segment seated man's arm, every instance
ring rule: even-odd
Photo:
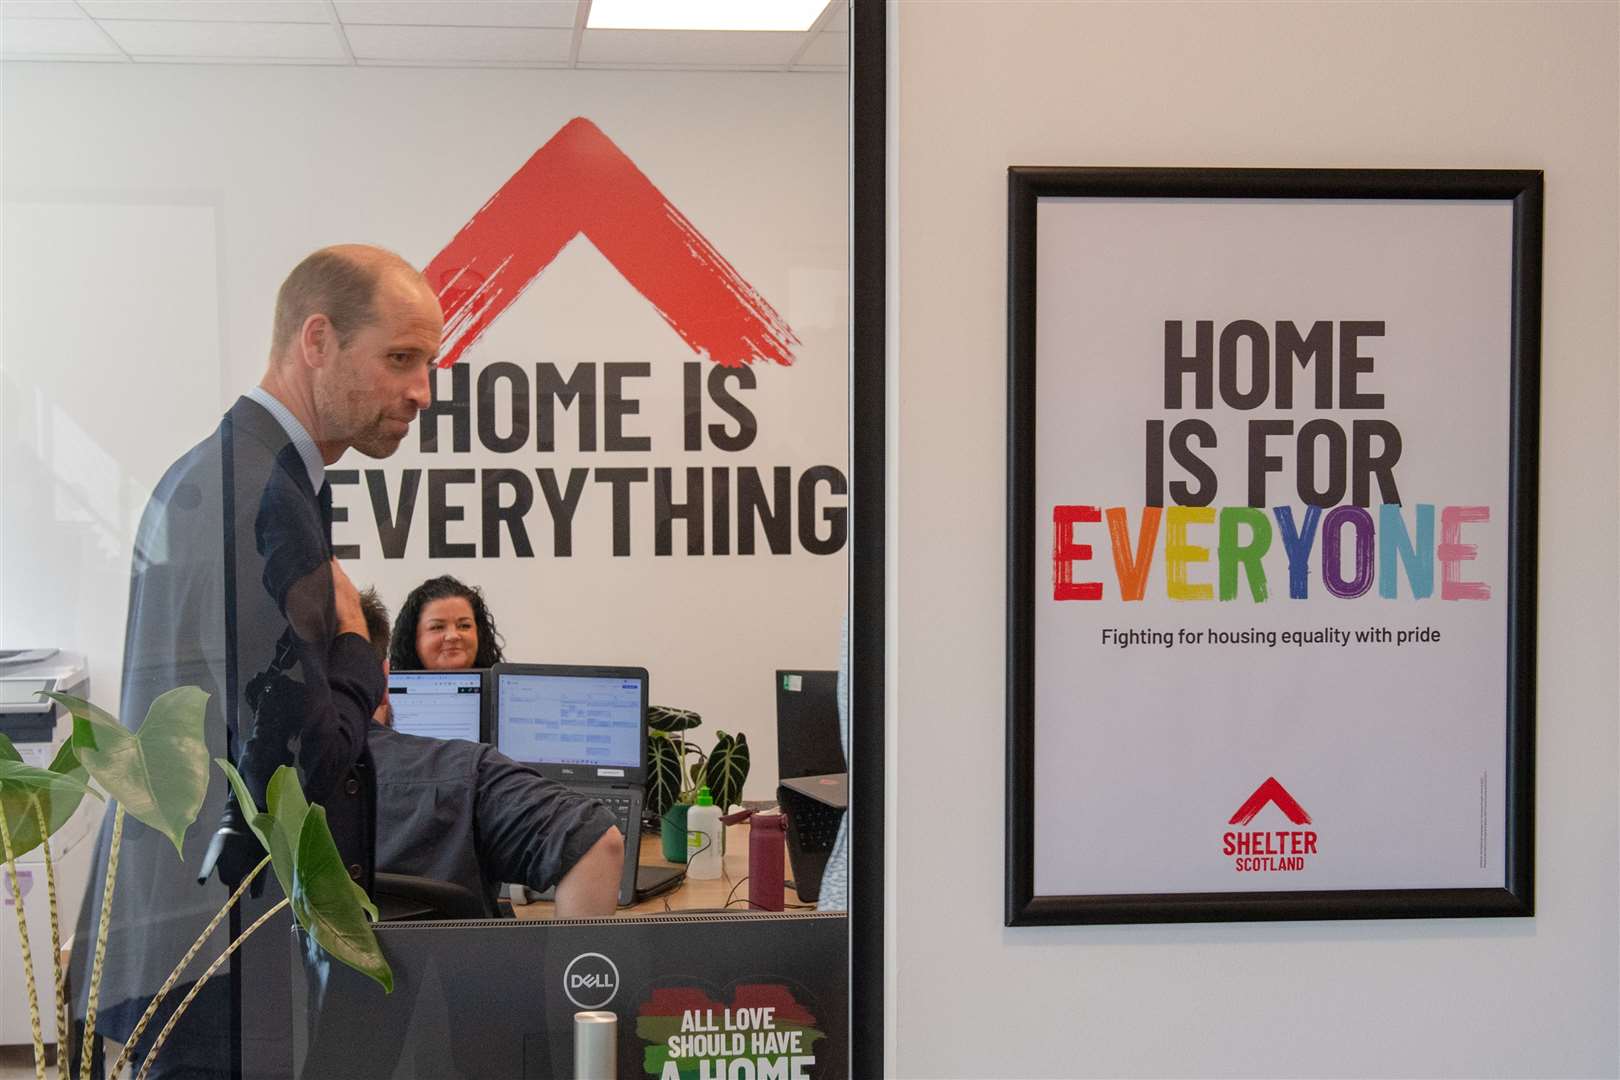
[[[556,914],[560,918],[585,918],[611,915],[616,909],[619,881],[624,868],[624,837],[615,825],[604,833],[579,861],[566,871],[556,888],[555,897]]]
[[[540,892],[557,885],[558,912],[567,918],[609,914],[615,909],[618,883],[623,869],[623,841],[614,814],[596,800],[581,795],[488,747],[479,754],[475,779],[476,849],[481,871],[487,881],[518,883]]]

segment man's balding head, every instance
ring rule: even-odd
[[[393,252],[364,245],[342,245],[322,249],[304,259],[285,280],[278,295],[271,358],[261,385],[285,405],[314,440],[324,462],[331,465],[350,447],[377,459],[393,454],[416,415],[432,401],[429,370],[441,344],[443,321],[439,301],[423,276]]]
[[[325,315],[337,334],[340,347],[346,347],[360,328],[372,324],[377,319],[376,301],[379,283],[387,276],[398,274],[417,282],[422,280],[420,273],[400,256],[383,248],[358,244],[341,244],[321,249],[303,259],[283,282],[277,295],[271,355],[280,358],[297,338],[305,322],[313,315]]]

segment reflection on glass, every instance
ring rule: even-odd
[[[184,682],[210,689],[210,752],[234,757],[262,782],[270,762],[297,761],[336,821],[358,751],[353,726],[310,698],[352,696],[338,711],[359,716],[367,694],[332,688],[344,578],[397,606],[423,580],[452,572],[499,606],[509,660],[645,665],[654,701],[700,714],[707,747],[720,731],[744,737],[752,755],[743,802],[774,804],[778,782],[776,671],[836,669],[847,572],[847,106],[842,33],[819,9],[768,71],[480,71],[9,64],[3,74],[7,134],[0,506],[0,648],[65,647],[88,655],[95,698],[136,719],[154,694]],[[442,368],[429,373],[423,407],[390,456],[347,453],[311,473],[284,426],[244,419],[237,395],[260,380],[273,336],[272,301],[286,270],[307,251],[350,235],[379,239],[424,268],[446,315]],[[217,776],[183,858],[127,825],[99,1026],[117,1040],[225,891],[195,881],[226,804]],[[229,979],[215,981],[169,1049],[173,1065],[229,1073],[231,1053],[271,1076],[292,1068],[282,1001],[296,974],[275,926],[242,950],[242,1002],[264,1001],[233,1043]],[[76,914],[79,942],[92,941],[101,899],[87,895]],[[309,521],[320,522],[343,575],[326,565]],[[243,915],[248,921],[276,900],[271,882]],[[107,837],[95,862],[84,844],[80,881],[104,864]]]

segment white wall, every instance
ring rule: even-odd
[[[576,115],[595,121],[790,325],[802,343],[792,368],[755,366],[757,389],[737,392],[758,417],[759,441],[739,453],[683,450],[683,366],[698,359],[588,241],[576,239],[465,356],[474,376],[487,363],[555,363],[566,376],[577,362],[647,362],[652,375],[630,385],[643,404],[625,430],[652,437],[650,453],[579,450],[575,410],[559,413],[557,452],[522,452],[450,454],[447,421],[439,453],[421,453],[414,431],[384,469],[392,495],[405,468],[501,468],[674,467],[679,501],[688,466],[792,467],[794,481],[816,464],[847,471],[847,110],[843,75],[394,69],[9,63],[4,65],[4,352],[0,352],[4,529],[0,531],[0,646],[52,644],[88,653],[98,701],[116,702],[131,541],[146,494],[169,462],[212,429],[221,410],[263,373],[276,286],[303,254],[328,243],[356,240],[385,244],[424,266],[536,150]],[[377,585],[392,608],[424,577],[449,571],[487,589],[514,661],[645,664],[652,673],[653,700],[703,712],[706,730],[745,731],[754,750],[749,797],[771,798],[776,775],[774,669],[836,667],[848,554],[770,553],[720,555],[687,557],[684,526],[676,523],[674,556],[653,556],[652,483],[638,485],[631,504],[633,556],[613,556],[609,487],[592,481],[579,505],[572,557],[556,557],[540,491],[527,521],[536,556],[462,559],[427,558],[427,482],[423,481],[405,558],[383,559],[365,485],[337,489],[350,514],[335,539],[361,547],[350,576]],[[466,517],[448,529],[452,542],[480,541],[478,488],[456,489]],[[351,453],[338,468],[379,467]]]
[[[898,6],[898,300],[899,348],[891,360],[900,407],[890,564],[897,581],[889,896],[891,1068],[901,1077],[1152,1076],[1616,1075],[1617,1059],[1616,539],[1617,97],[1617,9],[1614,4],[1043,3],[965,2]],[[1547,172],[1539,602],[1537,912],[1535,919],[1003,929],[1005,169],[1010,164],[1541,168]]]

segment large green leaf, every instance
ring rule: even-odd
[[[294,862],[292,844],[287,838],[285,829],[273,814],[258,810],[244,781],[234,767],[225,758],[215,758],[216,762],[229,779],[236,796],[243,818],[271,858],[271,866],[286,895],[290,897],[294,878]]]
[[[648,708],[648,726],[651,731],[676,732],[689,730],[702,724],[702,718],[696,711],[667,706],[653,705]]]
[[[39,816],[35,810],[36,803],[46,822],[45,836],[52,835],[66,824],[81,804],[84,794],[89,793],[99,799],[101,795],[88,788],[88,774],[76,757],[70,742],[64,742],[46,771],[74,781],[71,787],[52,782],[26,789],[20,785],[0,784],[0,812],[4,813],[12,839],[14,854],[19,856],[39,846],[43,839],[39,827]],[[0,735],[0,762],[21,763],[21,758],[7,737]]]
[[[208,784],[208,758],[204,735],[204,717],[209,694],[192,685],[161,694],[152,704],[140,728],[132,734],[107,712],[71,695],[47,694],[74,713],[73,747],[90,776],[131,815],[169,838],[181,854],[184,834],[199,813]]]
[[[734,738],[724,732],[717,732],[716,744],[709,754],[705,771],[705,782],[709,788],[715,804],[724,810],[739,802],[750,767],[750,755],[745,735],[739,732]]]
[[[679,800],[683,784],[682,754],[680,746],[661,732],[648,732],[648,768],[646,785],[645,806],[646,814],[660,817],[668,808]]]
[[[76,792],[81,795],[94,792],[83,778],[36,767],[11,759],[0,759],[0,788],[21,792],[53,791]]]
[[[69,807],[66,814],[47,830],[53,833],[77,807],[84,794],[92,793],[82,778],[28,765],[10,756],[0,757],[0,813],[4,813],[7,827],[12,837],[12,852],[15,857],[38,846],[41,840],[35,808],[37,804],[45,809],[48,822],[55,816],[51,807],[59,803]],[[0,860],[5,855],[0,848]]]
[[[289,831],[289,843],[296,841],[301,834],[304,819],[310,808],[297,777],[296,770],[291,766],[283,765],[278,767],[267,785],[267,808]]]
[[[233,765],[226,758],[214,758],[215,762],[226,775],[236,797],[243,820],[258,837],[269,852],[268,823],[260,821],[265,815],[257,806],[243,779]]]
[[[351,878],[350,882],[356,901],[366,914],[370,922],[377,922],[380,918],[379,909],[361,886]]]
[[[303,793],[293,766],[283,765],[277,768],[267,786],[267,804],[275,826],[271,831],[270,849],[274,866],[287,866],[287,871],[284,877],[278,868],[278,877],[283,877],[282,884],[287,895],[291,897],[298,845],[310,806]]]
[[[295,858],[295,879],[291,899],[295,917],[321,948],[337,960],[377,981],[390,994],[393,988],[393,974],[372,931],[357,893],[363,896],[345,868],[328,825],[323,807],[311,806],[304,819]]]
[[[98,723],[122,727],[119,719],[98,706],[87,700],[53,691],[39,691],[39,696],[48,698],[67,708],[74,717],[84,716]]]

